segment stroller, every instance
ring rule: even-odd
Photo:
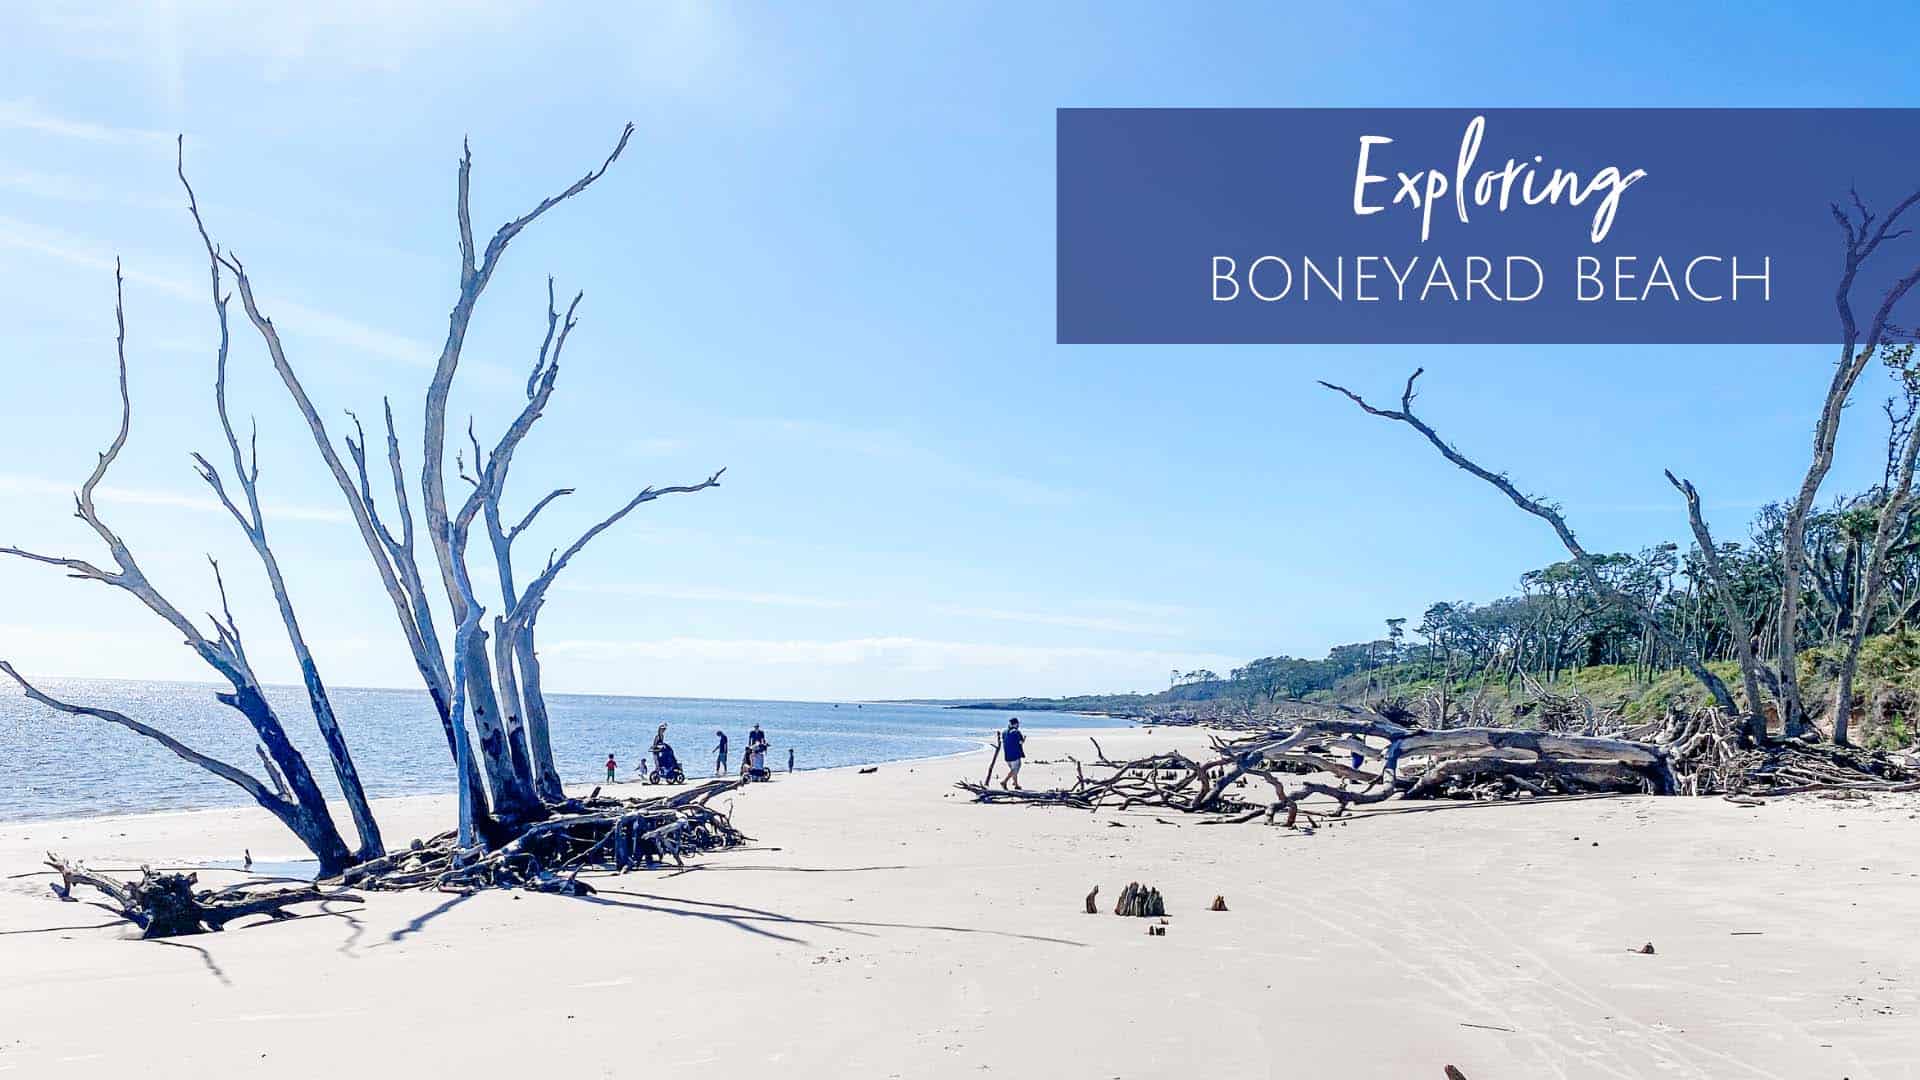
[[[649,784],[669,783],[674,784],[684,783],[686,778],[683,770],[673,749],[667,743],[661,742],[654,752],[654,766],[646,779]]]
[[[765,766],[766,743],[762,741],[750,741],[741,774],[742,779],[751,782],[767,781],[771,779],[771,772]]]

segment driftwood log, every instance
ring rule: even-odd
[[[489,887],[510,887],[577,895],[594,891],[579,875],[589,869],[623,872],[668,861],[683,866],[685,855],[738,845],[749,839],[723,814],[708,805],[714,797],[742,786],[738,778],[709,782],[664,798],[620,799],[594,794],[562,804],[548,819],[525,828],[510,840],[491,849],[479,844],[462,849],[456,832],[448,832],[377,859],[350,867],[329,882],[373,890],[439,889],[443,891],[470,892]]]
[[[361,902],[359,895],[305,883],[288,887],[264,888],[272,882],[245,883],[218,889],[198,889],[196,873],[159,873],[144,867],[138,881],[125,881],[88,870],[85,866],[50,853],[45,863],[62,879],[51,888],[62,901],[76,902],[75,888],[86,885],[104,895],[115,912],[141,928],[143,938],[162,938],[222,930],[230,922],[259,914],[276,920],[294,917],[285,909],[298,903]]]

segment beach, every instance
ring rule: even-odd
[[[1433,1077],[1452,1064],[1468,1079],[1556,1077],[1919,1077],[1920,941],[1910,928],[1920,889],[1913,844],[1920,794],[1837,800],[1803,794],[1748,808],[1719,799],[1630,797],[1488,804],[1391,804],[1298,832],[1259,824],[1210,825],[1162,810],[1094,812],[974,804],[952,784],[986,772],[984,749],[970,755],[792,774],[721,798],[755,843],[671,869],[590,878],[599,894],[582,898],[512,892],[375,894],[322,915],[152,943],[95,906],[53,901],[37,864],[48,849],[100,868],[299,856],[298,845],[263,812],[241,808],[0,825],[0,1073],[25,1077],[394,1076],[1181,1077]],[[1092,751],[1084,731],[1033,734],[1027,786],[1062,784]],[[442,832],[453,820],[448,796],[381,800],[378,810],[388,840]],[[1094,731],[1112,757],[1206,744],[1201,730]],[[1166,936],[1110,910],[1128,881],[1158,886],[1168,901]],[[1083,897],[1098,884],[1102,915],[1084,914]]]

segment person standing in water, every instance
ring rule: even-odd
[[[715,775],[720,776],[726,774],[729,752],[729,744],[728,737],[722,729],[715,732],[717,738]]]
[[[795,765],[795,752],[794,748],[790,747],[788,752],[787,765],[787,770],[790,774],[794,771]]]
[[[1019,719],[1010,717],[1007,728],[1001,733],[1002,754],[1007,767],[1007,772],[1000,785],[1004,790],[1010,786],[1014,790],[1021,790],[1018,778],[1024,759],[1024,736],[1019,727]]]
[[[617,763],[614,755],[611,751],[607,757],[605,765],[606,773],[606,782],[611,783],[616,781]]]

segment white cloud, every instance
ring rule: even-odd
[[[1033,612],[952,605],[940,605],[933,609],[938,614],[957,617],[974,618],[1129,634],[1152,634],[1178,636],[1186,633],[1183,628],[1156,623],[1054,612]]]
[[[164,147],[172,143],[174,135],[164,132],[107,125],[59,116],[25,100],[0,101],[0,129],[23,130],[60,138],[103,144]]]
[[[985,668],[1032,673],[1079,666],[1091,662],[1135,668],[1157,680],[1171,667],[1229,669],[1241,661],[1223,655],[1068,646],[1038,646],[934,640],[899,636],[830,640],[721,639],[681,637],[651,640],[576,639],[543,643],[543,652],[591,660],[643,660],[718,663],[739,665],[871,666],[909,672],[937,672],[955,668]]]
[[[176,491],[119,487],[103,484],[95,489],[97,503],[109,505],[113,503],[174,508],[225,515],[226,511],[214,496],[191,494]],[[78,486],[29,476],[0,474],[0,495],[48,497],[62,499],[62,507],[67,507]],[[263,498],[262,511],[270,526],[275,519],[334,523],[343,523],[349,520],[347,510],[285,503]]]
[[[418,341],[291,301],[270,297],[267,285],[258,283],[263,310],[281,327],[308,334],[362,353],[424,368],[433,366],[439,356],[436,348]],[[57,230],[0,216],[0,246],[47,257],[87,269],[110,273],[115,260],[93,249],[88,241]],[[208,285],[203,281],[190,282],[124,265],[121,272],[128,281],[183,300],[210,303]]]
[[[13,169],[0,172],[0,187],[40,199],[65,202],[108,203],[148,210],[162,210],[179,209],[184,200],[169,201],[117,191],[95,181],[73,176],[47,174],[24,170]]]
[[[833,609],[848,607],[847,602],[835,598],[774,592],[739,590],[690,585],[638,583],[592,584],[580,583],[563,583],[558,587],[563,591],[586,593],[610,593],[682,601],[747,604],[782,607]]]
[[[240,62],[259,66],[270,77],[280,77],[305,64],[364,69],[394,69],[419,52],[463,37],[505,30],[514,19],[535,10],[529,0],[445,0],[430,4],[369,0],[337,0],[322,4],[253,4],[238,0],[172,0],[166,3],[120,1],[101,4],[41,3],[38,20],[63,52],[145,66],[163,86],[169,105],[179,106],[187,67],[195,63],[217,62],[224,68]]]
[[[1065,506],[1077,500],[1076,492],[1018,476],[986,470],[944,457],[900,433],[878,429],[861,429],[821,422],[789,419],[774,421],[770,426],[816,447],[891,461],[919,474],[926,482],[996,495],[1009,502],[1031,506]]]

